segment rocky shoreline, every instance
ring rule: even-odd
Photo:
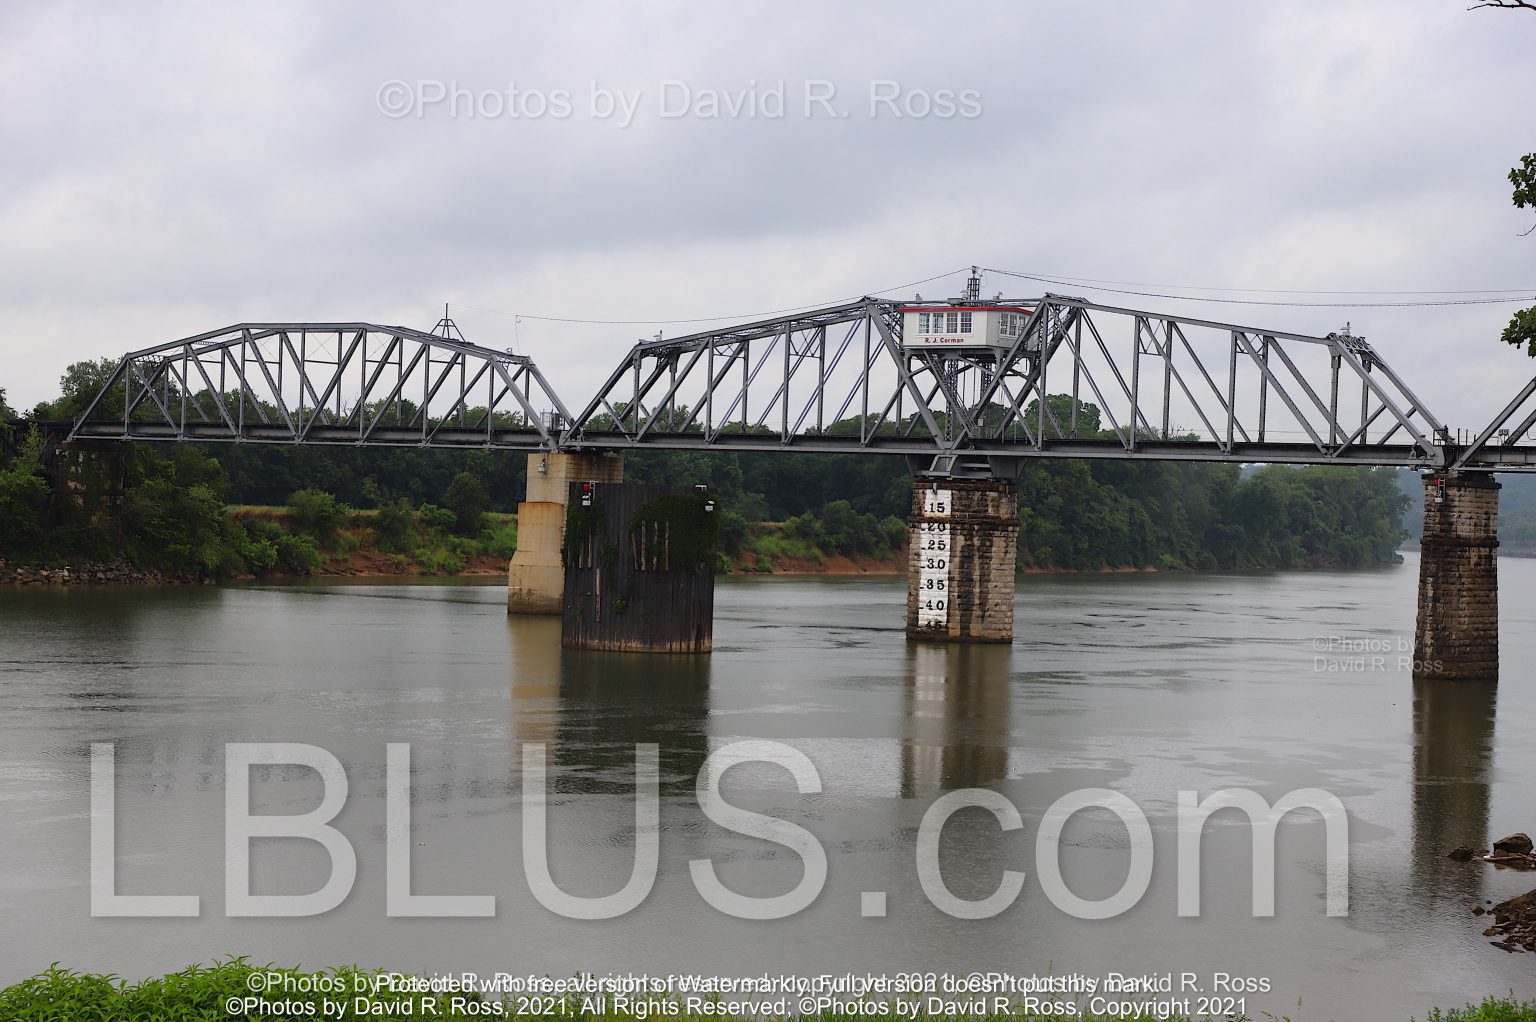
[[[1490,942],[1492,946],[1511,953],[1536,952],[1536,889],[1498,904],[1486,903],[1492,907],[1476,906],[1472,909],[1473,916],[1493,916],[1493,924],[1483,931],[1483,936],[1493,938]],[[1447,854],[1450,859],[1463,862],[1478,861],[1492,864],[1499,868],[1526,870],[1536,869],[1536,859],[1531,838],[1524,833],[1517,833],[1493,842],[1493,851],[1469,846],[1458,847]]]
[[[1499,938],[1490,941],[1493,946],[1512,953],[1520,951],[1536,952],[1536,889],[1525,894],[1479,911],[1480,907],[1474,909],[1474,914],[1492,915],[1495,923],[1483,931],[1484,937]]]
[[[143,570],[121,561],[82,564],[50,568],[25,565],[12,565],[0,560],[0,584],[61,586],[68,585],[202,584],[212,581],[207,579]]]

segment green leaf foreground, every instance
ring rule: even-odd
[[[247,980],[252,974],[274,972],[297,980],[329,977],[339,981],[350,992],[358,987],[357,979],[382,974],[350,965],[316,971],[253,965],[245,957],[232,957],[207,966],[194,965],[176,973],[132,983],[113,975],[86,974],[55,966],[0,991],[0,1020],[19,1022],[92,1020],[96,1022],[191,1022],[233,1019],[226,1006],[230,999],[251,996]],[[372,1005],[399,1006],[393,1011],[356,1012],[352,993],[344,995],[288,990],[262,995],[269,1001],[288,1001],[291,1013],[278,1015],[255,1013],[243,1017],[266,1019],[325,1017],[343,1020],[388,1017],[459,1019],[466,1018],[511,1017],[554,1019],[623,1019],[623,1014],[594,1015],[581,1010],[581,997],[573,995],[566,999],[566,1010],[532,1014],[494,1016],[481,1011],[450,1010],[445,995],[377,990],[366,995]],[[1488,997],[1480,1004],[1451,1010],[1432,1009],[1424,1022],[1536,1022],[1536,1001],[1520,1001],[1513,996]],[[1029,1022],[1037,1016],[1019,1015],[969,1016],[924,1016],[928,1018],[1008,1019]],[[326,1002],[345,1002],[344,1013],[325,1016],[321,1006]],[[720,1022],[721,1016],[683,1014],[666,1018]],[[844,1019],[839,1014],[805,1016],[820,1022]],[[1112,1016],[1078,1016],[1089,1022],[1115,1022]],[[424,999],[436,997],[436,1011],[424,1013]],[[482,1006],[494,1002],[475,995],[463,995]],[[502,999],[511,1009],[516,998]],[[293,1005],[311,1006],[314,1014]],[[1265,1017],[1279,1022],[1283,1020],[1266,1013]]]
[[[1510,170],[1508,178],[1513,187],[1512,202],[1517,209],[1536,208],[1536,153],[1523,155],[1520,165]],[[1524,348],[1531,357],[1536,358],[1536,306],[1515,313],[1501,335],[1501,340],[1505,343]]]

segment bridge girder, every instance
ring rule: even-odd
[[[900,304],[875,298],[672,339],[638,342],[562,434],[559,444],[568,450],[665,448],[900,453],[914,461],[928,455],[932,474],[996,472],[1000,459],[1047,457],[1399,465],[1430,470],[1444,465],[1443,426],[1366,341],[1344,332],[1319,337],[1108,306],[1050,294],[1038,298],[997,300],[1033,309],[1022,332],[1005,350],[983,356],[905,347]],[[1071,399],[1059,410],[1064,393],[1048,398],[1052,382]],[[1087,421],[1088,401],[1102,420]]]
[[[242,323],[125,354],[73,429],[71,438],[222,441],[541,450],[554,450],[567,410],[530,357],[477,346],[453,336],[447,320],[443,335],[371,323]],[[121,405],[108,420],[103,414],[121,390]]]
[[[581,412],[572,416],[531,358],[467,343],[443,320],[441,334],[365,322],[237,324],[124,355],[71,433],[71,439],[233,441],[534,451],[663,449],[867,453],[905,456],[920,475],[1008,475],[1026,458],[1178,460],[1254,463],[1395,465],[1429,471],[1536,471],[1536,448],[1519,445],[1536,424],[1536,379],[1464,448],[1372,346],[1346,331],[1316,336],[1137,310],[1051,294],[999,303],[1031,309],[1021,335],[988,356],[904,346],[902,304],[874,297],[633,346]]]

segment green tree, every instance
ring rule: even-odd
[[[848,555],[857,554],[875,554],[884,550],[886,537],[879,520],[873,514],[860,514],[847,499],[828,502],[821,510],[820,515],[825,547],[832,552]]]
[[[1518,209],[1536,208],[1536,152],[1523,156],[1520,165],[1509,172],[1509,179],[1514,187],[1512,201]],[[1500,337],[1504,342],[1516,346],[1524,346],[1531,357],[1536,357],[1536,306],[1515,313]]]
[[[401,497],[380,506],[375,516],[373,525],[379,547],[387,552],[398,553],[408,552],[415,544],[419,518],[408,498]]]
[[[477,476],[469,472],[459,472],[452,479],[442,497],[443,505],[455,515],[454,529],[460,534],[471,535],[479,532],[484,526],[484,520],[489,498],[483,485]]]
[[[1514,188],[1512,201],[1518,209],[1536,208],[1536,152],[1522,156],[1520,165],[1510,170],[1508,178]],[[1536,357],[1536,306],[1515,313],[1501,336],[1501,340],[1515,346],[1524,346],[1529,356]],[[1536,12],[1536,0],[1479,0],[1468,9],[1488,8]],[[1534,227],[1523,233],[1530,234]]]
[[[224,498],[227,482],[218,462],[189,447],[177,447],[170,458],[163,457],[156,451],[134,447],[126,463],[122,514],[123,552],[134,565],[187,575],[214,576],[225,570],[246,570],[239,548],[245,545],[246,536],[231,537],[224,513]],[[263,551],[253,550],[252,557],[259,565]],[[63,551],[65,556],[79,556],[80,550]]]
[[[457,516],[452,510],[436,505],[424,503],[418,508],[417,515],[419,520],[427,529],[440,532],[452,530],[456,526]]]
[[[47,540],[46,522],[50,498],[50,488],[33,461],[24,454],[15,459],[9,467],[0,470],[0,555],[8,559],[35,560],[43,553]]]
[[[1101,432],[1100,410],[1097,405],[1080,400],[1075,401],[1069,394],[1049,394],[1047,398],[1044,432],[1048,439],[1061,439],[1064,434],[1071,434],[1075,423],[1077,438],[1093,438]],[[1036,431],[1040,424],[1039,398],[1029,402],[1023,414],[1023,422],[1032,431]]]
[[[183,489],[166,473],[146,479],[142,484],[124,491],[123,520],[126,551],[134,564],[185,574],[210,575],[217,573],[224,559],[223,542],[223,504],[204,483]]]
[[[33,412],[38,419],[73,420],[83,414],[94,397],[100,393],[117,366],[117,360],[109,358],[76,362],[69,365],[60,379],[61,396],[53,401],[40,403]],[[92,419],[121,420],[123,412],[123,395],[120,387],[114,387],[112,391],[104,396]]]
[[[721,549],[733,555],[739,551],[748,534],[748,521],[739,511],[727,508],[719,511],[718,532]]]
[[[17,413],[7,404],[5,388],[0,388],[0,421],[6,421],[18,418]]]
[[[333,538],[348,510],[345,504],[338,504],[333,494],[317,489],[308,488],[294,492],[288,499],[288,509],[301,533],[321,542],[325,542]]]

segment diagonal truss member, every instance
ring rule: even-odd
[[[561,436],[562,447],[614,449],[646,447],[900,453],[936,474],[998,474],[1025,457],[1178,459],[1253,462],[1385,464],[1434,469],[1444,464],[1443,426],[1366,341],[1346,331],[1314,336],[1095,304],[1074,297],[1048,296],[976,304],[978,319],[985,307],[1026,310],[1022,328],[1002,342],[945,350],[908,337],[916,313],[965,307],[955,302],[911,306],[870,298],[822,309],[635,345]]]
[[[1489,430],[1465,453],[1449,444],[1445,428],[1365,340],[1346,331],[1315,336],[1121,308],[1049,294],[1038,298],[899,303],[872,298],[634,346],[573,418],[530,358],[467,344],[445,319],[438,334],[367,323],[242,324],[130,353],[121,360],[72,433],[73,438],[197,440],[538,450],[721,449],[903,454],[922,474],[1007,476],[1029,457],[1399,465],[1423,469],[1487,468]],[[961,323],[1006,310],[1008,328],[949,348],[921,335],[920,322],[954,322],[958,308],[971,309]]]
[[[1536,449],[1528,444],[1529,435],[1536,427],[1536,377],[1532,377],[1486,427],[1477,433],[1467,445],[1454,450],[1449,467],[1450,471],[1505,471],[1536,472]]]
[[[1091,439],[1074,416],[1089,397],[1109,428],[1096,434],[1121,449],[1107,455],[1176,457],[1180,447],[1250,461],[1360,461],[1383,464],[1432,462],[1444,426],[1365,340],[1346,331],[1315,336],[1097,304],[1048,294],[1037,301],[1024,329],[999,360],[1000,368],[982,388],[976,403],[980,412],[969,418],[959,440],[983,448],[1010,443],[1067,454]],[[1064,423],[1053,404],[1062,404],[1074,418]],[[1048,401],[1049,386],[1071,401]]]
[[[462,448],[553,449],[568,411],[530,358],[470,344],[454,336],[450,321],[441,334],[369,323],[243,323],[133,352],[123,357],[74,428],[71,438],[227,441]]]

